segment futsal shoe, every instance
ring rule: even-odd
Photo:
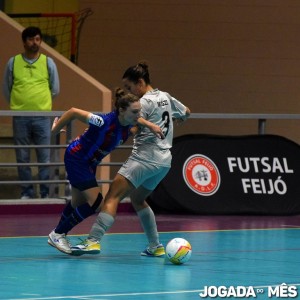
[[[48,244],[54,247],[60,251],[67,254],[72,254],[71,247],[71,245],[66,236],[63,232],[63,234],[55,233],[54,229],[49,235],[48,242]]]
[[[75,246],[71,247],[72,255],[79,256],[85,254],[99,254],[101,249],[100,243],[97,241],[96,241],[89,239],[85,239],[80,243]]]
[[[142,253],[141,251],[141,256],[158,257],[164,256],[165,254],[165,250],[163,245],[161,244],[156,245],[158,246],[150,247],[146,248]]]

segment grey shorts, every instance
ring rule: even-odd
[[[118,172],[120,174],[126,178],[137,188],[141,186],[149,190],[154,190],[155,188],[166,175],[170,169],[170,167],[158,166],[147,163],[143,163],[129,158],[123,165]]]

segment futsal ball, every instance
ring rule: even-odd
[[[175,238],[171,240],[167,243],[166,250],[166,255],[170,262],[174,264],[178,265],[182,264],[186,262],[190,259],[192,252],[192,248],[190,243],[186,240],[182,238]]]

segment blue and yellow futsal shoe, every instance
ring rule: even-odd
[[[161,244],[156,245],[158,246],[150,247],[146,248],[142,253],[141,251],[141,256],[158,257],[164,256],[165,254],[165,250],[163,245]]]
[[[72,255],[79,256],[85,254],[99,254],[101,249],[100,243],[97,241],[92,240],[88,239],[85,239],[80,243],[75,246],[71,247]]]

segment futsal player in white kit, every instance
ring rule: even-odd
[[[123,198],[130,196],[132,204],[137,213],[148,240],[148,245],[146,249],[140,253],[144,256],[152,256],[156,257],[165,255],[164,247],[160,242],[154,213],[146,201],[146,199],[170,170],[172,157],[170,150],[172,146],[173,136],[173,119],[180,122],[185,120],[190,114],[189,108],[167,93],[153,88],[150,83],[150,77],[147,63],[141,62],[135,66],[129,67],[125,72],[123,76],[123,82],[126,89],[131,93],[141,98],[140,101],[142,106],[141,115],[143,118],[155,124],[160,126],[164,134],[165,138],[161,139],[145,127],[140,128],[134,138],[134,143],[132,152],[130,156],[120,169],[114,179],[105,198],[103,206],[93,225],[89,234],[88,238],[79,244],[71,248],[73,255],[92,254],[100,253],[100,241],[105,233],[114,223],[118,205]]]

